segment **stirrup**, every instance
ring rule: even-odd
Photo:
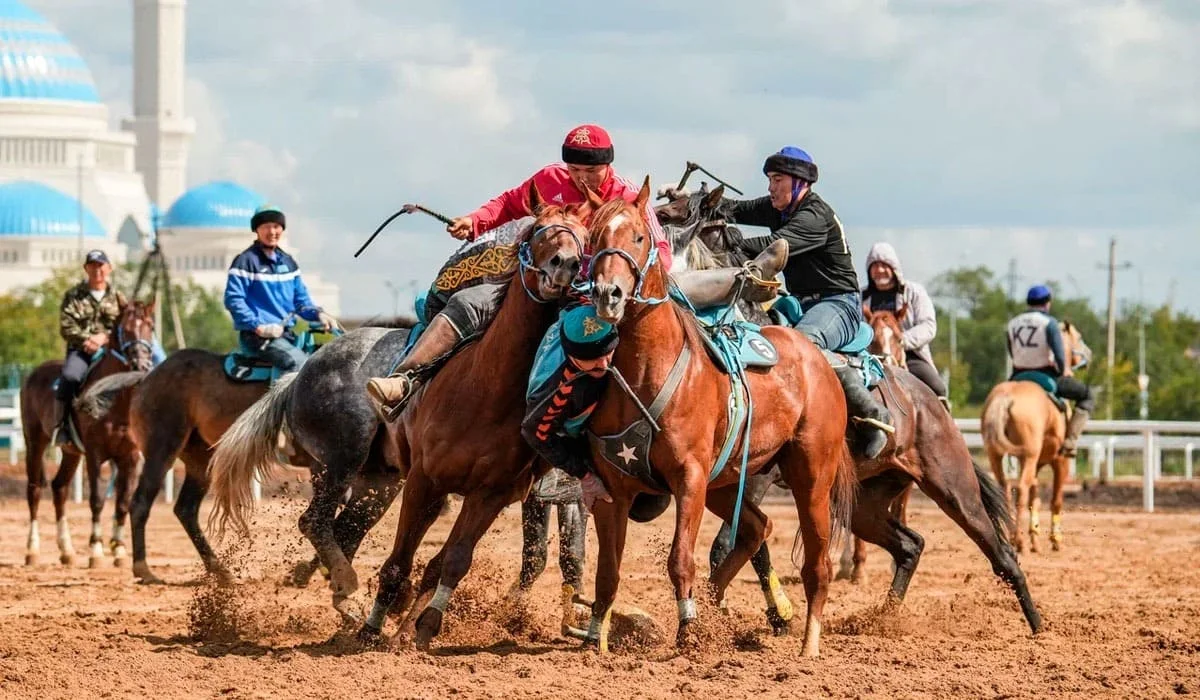
[[[896,430],[894,426],[883,422],[873,418],[866,418],[855,416],[851,416],[852,420],[857,423],[864,423],[870,425],[890,434],[895,434]]]
[[[752,261],[748,261],[742,264],[742,270],[745,276],[744,279],[754,285],[766,289],[773,290],[778,290],[782,284],[780,280],[776,279],[764,279],[758,275],[760,271]]]

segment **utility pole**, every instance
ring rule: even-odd
[[[1145,421],[1148,417],[1148,393],[1149,377],[1146,371],[1146,346],[1145,331],[1146,321],[1144,305],[1142,269],[1138,268],[1139,299],[1137,312],[1138,316],[1139,372],[1137,381],[1139,389],[1139,418]]]
[[[1017,262],[1016,258],[1010,258],[1008,270],[1006,277],[1008,284],[1008,296],[1010,300],[1017,300],[1017,292],[1016,287],[1018,279],[1017,270]]]
[[[1113,394],[1113,375],[1115,363],[1115,316],[1116,312],[1115,299],[1115,274],[1117,269],[1127,269],[1132,267],[1132,263],[1126,262],[1119,266],[1116,263],[1116,238],[1110,238],[1109,259],[1107,264],[1108,276],[1107,321],[1106,380],[1105,391],[1106,419],[1112,420],[1114,399]]]

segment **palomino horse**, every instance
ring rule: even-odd
[[[1032,381],[1010,381],[1000,383],[992,389],[984,403],[981,419],[981,430],[985,448],[997,482],[1005,486],[1004,495],[1011,508],[1011,495],[1003,465],[1004,455],[1014,455],[1020,462],[1016,509],[1016,548],[1019,553],[1025,548],[1025,520],[1028,516],[1029,549],[1038,552],[1040,496],[1038,491],[1037,472],[1040,466],[1050,464],[1053,473],[1050,541],[1054,552],[1061,548],[1063,537],[1061,519],[1064,486],[1068,477],[1070,460],[1060,453],[1065,435],[1066,417],[1043,387]],[[1069,322],[1061,324],[1064,355],[1070,359],[1064,375],[1071,376],[1074,368],[1086,363],[1091,353],[1076,327]]]
[[[185,477],[174,506],[174,511],[199,554],[208,572],[224,580],[229,578],[228,572],[215,555],[199,524],[199,509],[209,485],[208,467],[213,446],[238,416],[266,393],[268,385],[266,381],[234,382],[224,371],[225,354],[189,347],[173,353],[148,374],[128,373],[108,378],[109,386],[98,386],[89,393],[96,395],[96,414],[106,410],[103,394],[134,386],[130,415],[131,432],[145,459],[132,504],[133,542],[134,553],[133,574],[142,583],[163,583],[149,567],[146,554],[145,527],[166,473],[178,459],[185,463]],[[307,466],[310,460],[306,454],[291,455],[290,462],[297,466]]]
[[[679,609],[678,645],[691,643],[696,615],[694,546],[705,506],[724,520],[733,517],[738,499],[738,468],[728,468],[710,476],[728,430],[730,440],[748,443],[746,473],[756,473],[777,462],[795,497],[804,546],[802,574],[809,603],[803,651],[806,656],[819,656],[821,617],[832,572],[828,555],[832,519],[848,519],[854,503],[854,479],[844,440],[847,421],[845,401],[835,373],[820,351],[800,333],[781,327],[764,328],[764,337],[775,346],[778,363],[768,371],[746,371],[747,390],[755,411],[744,436],[725,416],[733,384],[709,359],[693,317],[668,298],[669,275],[655,254],[649,229],[640,214],[651,195],[648,177],[634,202],[611,201],[599,209],[590,227],[596,251],[591,264],[592,298],[598,317],[619,327],[622,337],[613,358],[613,367],[630,382],[631,398],[617,381],[609,385],[589,424],[594,435],[621,435],[643,416],[636,404],[661,405],[654,395],[673,383],[679,391],[656,419],[661,429],[644,455],[645,441],[635,439],[624,446],[616,461],[649,463],[658,488],[615,467],[599,439],[592,442],[596,468],[612,499],[596,504],[594,513],[600,549],[590,637],[606,652],[610,611],[616,596],[630,507],[636,493],[669,491],[676,499],[676,531],[667,566]],[[734,548],[711,578],[716,601],[722,601],[727,585],[769,534],[770,522],[756,505],[745,502]]]
[[[992,564],[993,571],[1014,590],[1029,626],[1035,633],[1041,630],[1042,622],[1007,536],[1012,523],[1001,488],[972,460],[968,447],[948,411],[925,384],[900,367],[885,366],[886,379],[871,390],[889,406],[897,430],[884,453],[872,462],[854,454],[860,489],[852,525],[853,535],[888,550],[895,565],[888,601],[893,604],[903,600],[923,549],[923,538],[892,515],[893,503],[914,484],[926,494],[972,539]],[[757,487],[754,480],[771,478],[762,474],[747,479],[747,499],[757,504],[768,489]],[[765,553],[765,566],[756,565],[764,591],[768,590],[769,553]],[[718,542],[728,537],[728,523],[718,535]],[[716,206],[709,216],[719,216]]]
[[[873,337],[868,350],[871,354],[881,358],[885,365],[907,369],[906,354],[901,342],[903,334],[901,323],[909,308],[905,305],[894,311],[887,310],[871,311],[865,304],[862,309],[865,321],[872,327]],[[863,582],[866,553],[865,543],[860,537],[854,537],[851,541],[847,541],[840,560],[839,569],[835,578],[840,579],[848,579],[855,583]],[[912,487],[911,483],[897,498],[889,510],[892,516],[899,520],[902,525],[907,525],[907,507]]]
[[[92,523],[89,563],[91,567],[99,566],[104,556],[100,519],[106,494],[99,484],[100,466],[111,459],[117,472],[115,509],[110,547],[117,566],[124,566],[127,557],[123,532],[130,501],[131,486],[136,475],[139,453],[128,433],[129,395],[125,393],[117,399],[112,412],[102,419],[95,419],[83,411],[75,411],[78,435],[85,450],[82,454],[72,441],[63,446],[61,463],[52,483],[60,561],[69,565],[73,563],[74,552],[65,511],[68,485],[82,457],[86,458]],[[37,518],[37,512],[45,477],[44,453],[54,431],[55,393],[53,386],[61,373],[63,361],[53,360],[44,363],[35,369],[23,384],[20,397],[24,437],[26,446],[27,494],[30,516],[30,527],[26,558],[26,565],[37,564],[40,549]],[[128,370],[145,372],[152,367],[153,306],[134,301],[124,307],[100,359],[94,363],[77,393],[80,397],[101,379]]]

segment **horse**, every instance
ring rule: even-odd
[[[112,414],[100,419],[93,418],[84,411],[74,411],[78,442],[71,440],[61,448],[62,458],[52,484],[61,564],[73,565],[75,555],[65,511],[68,485],[81,459],[86,459],[92,525],[88,566],[95,568],[103,562],[104,550],[100,520],[106,493],[98,484],[101,464],[111,460],[116,470],[116,500],[110,549],[116,566],[124,566],[127,558],[124,536],[125,520],[129,510],[131,486],[136,475],[139,452],[129,435],[129,396],[120,396]],[[26,450],[27,495],[30,517],[30,527],[25,563],[29,566],[37,565],[40,551],[37,512],[45,479],[45,451],[55,430],[55,385],[62,371],[63,360],[51,360],[39,365],[24,381],[20,395],[20,406]],[[128,370],[146,372],[153,364],[154,304],[133,301],[124,306],[107,344],[92,364],[78,392],[79,397],[103,378]]]
[[[1014,525],[1003,493],[994,480],[974,462],[966,444],[952,417],[929,387],[901,367],[885,363],[883,380],[871,389],[890,409],[896,433],[890,437],[887,449],[873,461],[854,453],[859,490],[851,527],[854,536],[883,548],[892,555],[895,569],[885,606],[895,609],[903,600],[925,544],[922,537],[894,515],[893,507],[914,484],[928,496],[973,540],[992,565],[993,572],[1013,590],[1033,634],[1042,631],[1043,623],[1008,537]],[[747,479],[747,492],[758,504],[768,489],[754,482],[771,478],[762,474]],[[764,592],[771,583],[765,573],[770,570],[770,553],[764,551],[762,564],[756,566]],[[714,543],[712,563],[714,568],[720,563],[718,545],[729,538],[729,522],[724,524]],[[721,187],[708,196],[719,202]],[[714,207],[709,216],[720,215]]]
[[[226,371],[227,354],[194,348],[175,351],[149,373],[125,373],[111,377],[89,391],[93,413],[101,414],[108,409],[106,396],[133,386],[130,414],[131,435],[144,456],[144,464],[132,502],[133,546],[133,572],[135,579],[144,584],[162,584],[163,580],[154,573],[147,561],[145,527],[166,473],[178,459],[185,463],[185,478],[175,502],[174,511],[197,551],[208,573],[223,581],[232,580],[228,570],[215,555],[199,524],[200,505],[209,487],[208,467],[213,447],[236,418],[266,393],[269,383],[266,378],[235,382]],[[299,336],[296,342],[310,353],[313,348],[311,333],[324,328],[312,326]],[[311,457],[297,449],[288,459],[294,466],[310,466]],[[295,372],[282,375],[278,381],[287,381]]]
[[[694,546],[705,507],[728,521],[739,504],[739,477],[758,472],[777,462],[795,498],[804,546],[802,573],[809,604],[802,651],[808,657],[819,656],[821,618],[831,576],[828,552],[833,522],[848,522],[854,499],[852,466],[843,441],[847,425],[846,405],[836,375],[818,348],[800,333],[783,327],[765,327],[761,340],[771,344],[778,363],[768,371],[731,369],[727,376],[710,360],[694,316],[669,298],[669,275],[656,255],[647,225],[639,214],[651,196],[648,176],[633,203],[617,200],[600,207],[590,227],[596,250],[591,263],[592,299],[597,317],[618,327],[621,337],[611,363],[615,373],[630,380],[610,383],[590,420],[593,462],[612,500],[597,503],[593,513],[600,545],[589,640],[606,653],[610,610],[616,596],[630,508],[635,494],[669,492],[676,500],[676,528],[668,565],[678,607],[677,647],[695,643]],[[769,534],[771,523],[756,505],[743,502],[740,532],[729,555],[711,576],[712,598],[720,605],[729,582]],[[730,378],[742,374],[754,420],[743,428],[725,416],[733,392],[742,391]],[[655,421],[661,428],[655,441],[631,437],[645,424],[638,405],[661,406],[665,404]],[[717,445],[743,443],[743,470],[719,468]],[[688,400],[670,400],[675,388]],[[655,465],[638,477],[643,463]]]
[[[1061,410],[1046,388],[1035,382],[1017,379],[1002,382],[994,387],[987,396],[981,414],[981,432],[991,468],[997,482],[1003,486],[1006,503],[1012,508],[1010,489],[1004,470],[1003,462],[1005,455],[1013,455],[1020,461],[1015,518],[1017,523],[1016,542],[1017,552],[1023,552],[1025,544],[1023,519],[1028,516],[1029,550],[1035,553],[1039,551],[1038,541],[1040,500],[1037,481],[1037,470],[1044,465],[1051,465],[1053,477],[1052,485],[1050,542],[1054,552],[1061,549],[1063,538],[1061,518],[1064,486],[1069,474],[1070,459],[1060,453],[1066,430],[1065,404]],[[1076,326],[1067,321],[1061,325],[1064,355],[1071,360],[1063,375],[1071,377],[1074,368],[1086,363],[1091,353]]]
[[[277,461],[277,436],[285,430],[297,451],[309,456],[313,495],[299,522],[300,530],[315,548],[317,557],[299,562],[292,571],[291,584],[303,587],[320,567],[328,573],[334,608],[347,618],[354,616],[344,603],[359,584],[351,562],[366,533],[382,516],[403,484],[402,476],[386,454],[380,419],[366,392],[367,378],[387,373],[407,341],[410,330],[363,326],[333,340],[312,356],[296,373],[282,376],[266,394],[238,416],[215,445],[208,471],[214,505],[209,518],[210,531],[215,527],[220,540],[224,523],[251,502],[252,475],[264,482]],[[232,520],[242,534],[248,534],[246,521]],[[351,496],[338,513],[339,502],[349,487]]]
[[[872,340],[867,352],[882,359],[885,365],[907,370],[907,356],[901,342],[903,335],[901,323],[909,309],[905,304],[895,311],[887,310],[872,311],[865,303],[862,309],[865,322],[872,327]],[[865,542],[860,538],[855,537],[847,541],[840,560],[836,580],[847,579],[854,583],[864,583],[866,552]],[[895,500],[888,511],[903,525],[908,526],[907,509],[912,487],[911,483]]]

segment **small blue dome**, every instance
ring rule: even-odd
[[[42,16],[17,0],[0,0],[0,99],[52,100],[100,103],[90,69],[69,41]]]
[[[241,229],[249,231],[250,220],[258,207],[265,203],[265,199],[257,193],[230,181],[214,181],[196,187],[186,192],[173,203],[160,222],[160,229],[190,228],[223,229]]]
[[[75,237],[79,235],[80,212],[78,199],[41,183],[30,181],[15,181],[0,185],[0,236],[52,236]],[[91,238],[105,238],[106,233],[100,221],[92,211],[83,207],[84,236]]]

